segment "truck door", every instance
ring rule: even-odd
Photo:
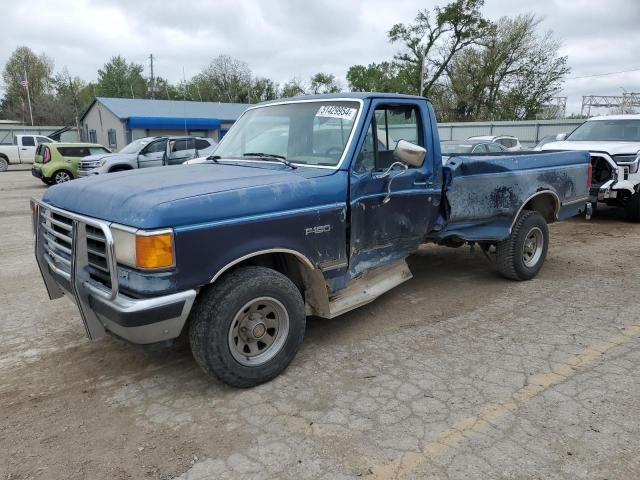
[[[169,156],[167,162],[168,165],[176,165],[181,164],[185,161],[194,157],[195,152],[194,139],[192,138],[184,138],[170,141]]]
[[[153,167],[163,165],[163,159],[166,154],[167,139],[163,139],[154,141],[146,145],[138,154],[138,168]]]
[[[20,137],[17,137],[19,160],[22,163],[33,163],[35,158],[36,144],[34,136],[29,135],[25,135]]]
[[[365,123],[364,139],[360,139],[360,150],[352,162],[350,174],[350,271],[353,276],[366,269],[382,265],[403,257],[416,250],[437,219],[440,190],[440,184],[434,185],[433,139],[430,133],[432,127],[430,118],[418,103],[399,101],[391,104],[381,101],[373,103]],[[428,150],[423,165],[418,168],[410,167],[406,170],[389,168],[396,160],[394,156],[395,145],[401,139],[424,147]]]

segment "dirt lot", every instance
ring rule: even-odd
[[[468,249],[426,248],[410,262],[415,278],[364,308],[333,321],[311,319],[304,345],[290,368],[274,382],[249,390],[235,390],[204,378],[187,351],[150,354],[111,338],[88,343],[76,308],[65,299],[49,302],[33,258],[28,197],[41,195],[46,188],[25,171],[0,173],[0,479],[141,479],[311,478],[550,479],[640,479],[640,286],[640,226],[622,222],[615,210],[602,211],[591,223],[578,219],[551,226],[552,243],[547,263],[538,279],[521,284],[499,279],[481,255]]]

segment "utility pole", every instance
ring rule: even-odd
[[[153,54],[150,54],[150,69],[151,77],[150,81],[151,85],[150,84],[151,99],[155,99],[155,80],[154,76],[153,59]]]
[[[419,96],[423,96],[424,86],[424,81],[426,70],[426,56],[427,55],[423,54],[421,63],[420,74],[420,85]]]

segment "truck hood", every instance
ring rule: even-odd
[[[558,141],[548,143],[542,146],[542,150],[584,150],[594,152],[604,152],[610,155],[617,155],[622,154],[627,155],[636,154],[640,149],[640,142],[606,142],[584,141]]]
[[[83,215],[137,228],[149,229],[187,226],[334,203],[346,201],[346,179],[335,180],[342,172],[326,169],[300,167],[294,171],[283,165],[267,164],[263,165],[210,164],[150,168],[113,173],[79,179],[49,188],[43,197],[44,202],[56,207]]]

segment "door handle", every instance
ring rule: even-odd
[[[427,185],[427,181],[425,180],[416,180],[413,182],[413,186],[425,186]]]
[[[23,147],[20,149],[25,151],[28,149],[25,147]]]

